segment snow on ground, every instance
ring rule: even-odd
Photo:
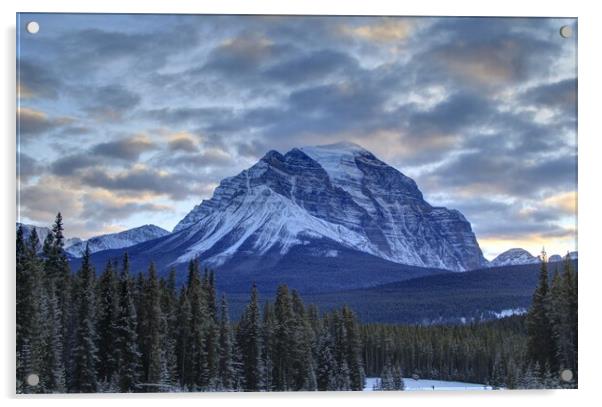
[[[451,381],[429,380],[421,379],[417,380],[410,378],[404,378],[405,388],[406,391],[461,391],[484,390],[492,390],[493,387],[480,384]],[[366,378],[366,383],[364,391],[373,391],[373,388],[379,379],[377,378]]]

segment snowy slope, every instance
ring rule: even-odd
[[[97,236],[84,241],[80,241],[66,248],[66,252],[76,257],[81,257],[87,243],[92,253],[110,249],[117,249],[129,247],[137,244],[168,235],[169,232],[155,225],[145,225],[143,226],[116,233]]]
[[[481,390],[492,390],[492,387],[487,385],[463,382],[435,380],[422,379],[404,378],[405,391],[458,391]],[[363,391],[373,391],[374,387],[378,385],[380,378],[368,377]]]
[[[284,155],[274,151],[268,152],[257,164],[235,176],[224,179],[216,189],[212,198],[195,207],[174,229],[182,241],[190,241],[193,235],[196,241],[183,249],[175,263],[181,263],[198,256],[213,266],[221,266],[244,248],[250,253],[258,255],[276,251],[283,255],[293,247],[324,239],[336,242],[342,246],[401,264],[461,271],[482,267],[487,263],[482,254],[470,225],[458,211],[432,206],[426,202],[414,181],[378,159],[368,151],[355,144],[341,143],[332,145],[293,149]]]

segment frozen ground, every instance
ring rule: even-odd
[[[421,379],[417,380],[410,378],[404,378],[405,388],[406,391],[431,391],[435,390],[440,391],[461,391],[484,390],[491,390],[492,387],[480,384],[460,382],[451,381],[429,380]],[[373,387],[379,378],[366,378],[366,385],[363,391],[373,391]]]

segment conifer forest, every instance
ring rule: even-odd
[[[127,253],[97,271],[90,261],[90,252],[87,247],[78,270],[72,270],[64,250],[63,220],[59,213],[49,235],[41,243],[35,229],[26,237],[21,227],[16,232],[17,295],[16,372],[17,393],[172,392],[232,391],[359,391],[364,389],[367,376],[380,378],[377,390],[404,390],[406,380],[421,378],[482,383],[497,389],[576,388],[578,383],[577,348],[577,274],[567,257],[560,271],[551,274],[544,259],[541,263],[540,277],[528,313],[490,321],[451,325],[403,325],[362,323],[351,308],[344,306],[323,313],[314,305],[305,303],[294,287],[280,285],[270,301],[263,300],[256,286],[249,287],[249,300],[237,321],[230,318],[227,296],[217,292],[214,271],[203,268],[202,259],[190,260],[184,284],[176,284],[176,269],[160,278],[153,262],[144,270],[132,270]],[[27,378],[35,373],[40,381],[33,384]],[[573,374],[569,379],[564,375],[567,370]]]

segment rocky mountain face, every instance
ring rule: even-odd
[[[224,266],[242,253],[260,258],[268,254],[272,262],[288,254],[292,249],[307,248],[307,254],[324,258],[336,258],[344,248],[369,255],[389,262],[420,267],[462,271],[479,268],[488,264],[482,254],[470,224],[459,211],[428,205],[414,181],[358,145],[347,143],[294,149],[283,155],[271,150],[255,165],[235,176],[223,180],[215,191],[213,197],[197,206],[175,227],[174,232],[165,242],[174,245],[177,239],[178,255],[174,263],[184,263],[197,256],[213,266]]]
[[[126,248],[144,242],[168,235],[170,232],[154,225],[145,225],[117,233],[101,235],[86,240],[70,241],[74,243],[65,246],[66,252],[75,257],[81,257],[88,243],[91,254],[105,250]]]

